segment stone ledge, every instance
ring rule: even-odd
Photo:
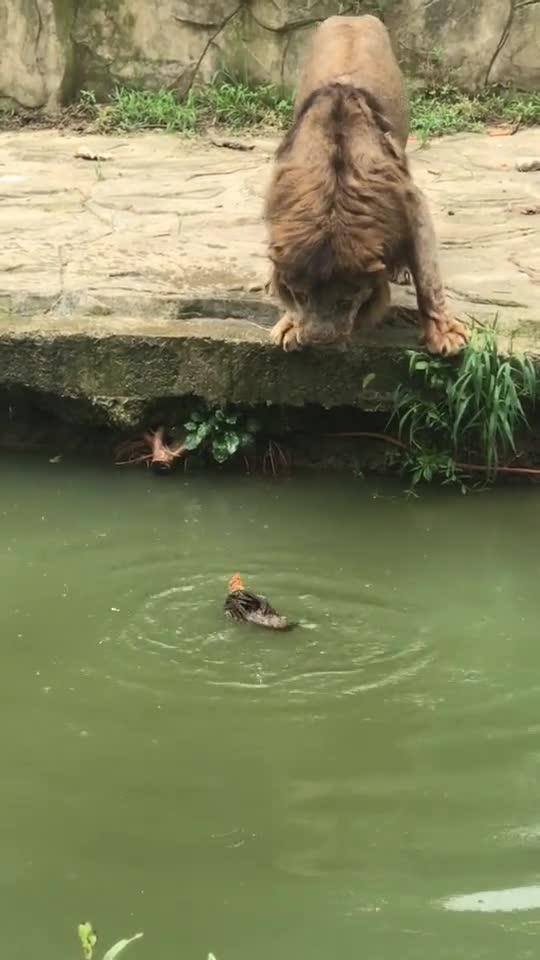
[[[247,321],[198,318],[172,324],[117,317],[111,323],[96,325],[94,318],[79,318],[73,327],[38,319],[26,323],[22,321],[0,335],[0,388],[24,388],[39,393],[89,401],[101,417],[118,426],[131,426],[141,418],[143,410],[159,400],[197,396],[211,404],[276,405],[298,406],[317,405],[327,408],[346,406],[358,407],[366,411],[389,410],[394,389],[405,372],[404,347],[417,344],[416,330],[401,319],[385,324],[384,337],[355,339],[350,350],[329,348],[288,355],[271,344],[263,327]]]
[[[252,151],[239,155],[204,142],[159,134],[86,139],[87,146],[114,159],[98,165],[74,157],[82,138],[46,130],[0,134],[0,388],[19,387],[59,397],[78,398],[93,405],[97,414],[119,425],[134,424],[156,400],[196,395],[212,403],[350,406],[368,411],[389,409],[392,393],[406,371],[405,349],[418,346],[413,289],[394,288],[392,310],[382,329],[355,339],[351,350],[323,349],[288,355],[270,345],[267,332],[277,315],[277,305],[262,293],[268,270],[261,210],[275,141],[254,138]],[[451,309],[459,316],[497,322],[501,347],[514,346],[540,356],[540,217],[523,213],[540,204],[539,176],[516,171],[517,158],[538,155],[538,130],[526,130],[512,137],[460,136],[437,141],[423,149],[411,145],[411,167],[433,210],[441,251],[441,263]]]

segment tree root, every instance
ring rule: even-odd
[[[474,473],[531,476],[540,476],[540,469],[536,468],[514,467],[510,465],[497,465],[490,467],[486,464],[474,464],[455,461],[455,467],[463,473]],[[347,432],[326,433],[322,435],[329,438],[367,438],[380,440],[397,447],[407,453],[413,453],[412,447],[398,438],[382,433],[366,431],[345,431]]]
[[[287,472],[290,468],[290,460],[281,446],[275,441],[271,439],[268,443],[266,450],[263,457],[262,464],[263,473],[267,473],[269,468],[274,478],[281,472]]]
[[[132,465],[140,463],[145,463],[147,467],[160,474],[168,474],[177,460],[185,456],[186,450],[183,445],[173,448],[165,442],[165,428],[161,427],[154,431],[149,431],[144,433],[141,439],[122,445],[118,450],[116,456],[123,459],[116,459],[116,465]]]

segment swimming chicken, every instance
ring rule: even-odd
[[[257,595],[245,589],[242,579],[239,574],[234,574],[229,583],[229,593],[225,601],[224,607],[226,616],[238,622],[243,621],[271,629],[284,631],[292,628],[294,624],[290,623],[287,618],[278,614],[265,597]]]

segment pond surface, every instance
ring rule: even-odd
[[[407,501],[396,486],[325,476],[278,481],[177,474],[174,478],[153,478],[149,473],[4,457],[0,476],[2,699],[0,821],[3,954],[11,960],[77,960],[76,923],[89,918],[100,932],[99,958],[114,941],[144,930],[145,937],[121,956],[138,960],[245,960],[497,958],[536,958],[540,913],[540,492],[516,489],[466,496],[443,490]],[[284,636],[226,623],[222,611],[227,578],[237,570],[301,626]]]

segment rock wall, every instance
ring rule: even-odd
[[[103,97],[118,83],[154,89],[165,87],[183,93],[197,80],[207,80],[220,68],[246,79],[293,87],[304,43],[317,22],[336,12],[375,12],[383,17],[390,27],[400,59],[409,70],[422,72],[423,64],[436,58],[440,70],[451,70],[455,80],[468,90],[490,83],[509,81],[527,90],[540,87],[540,0],[196,0],[72,0],[0,0],[0,34],[4,41],[0,63],[0,103],[52,111],[75,96],[82,89],[91,89]]]

